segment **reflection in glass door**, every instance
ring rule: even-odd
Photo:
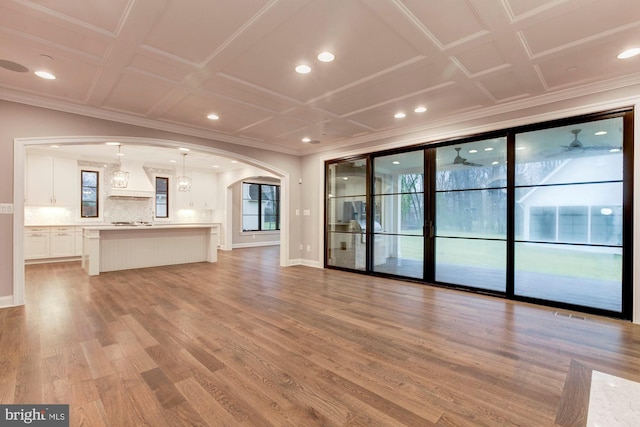
[[[516,134],[516,186],[515,295],[621,312],[622,307],[623,177],[623,117],[619,117],[574,125]]]
[[[328,165],[326,173],[327,221],[326,228],[327,236],[326,265],[357,270],[365,270],[367,265],[366,234],[366,201],[367,187],[366,183],[367,171],[367,159],[358,159]]]
[[[454,284],[500,292],[506,292],[507,207],[506,138],[502,137],[436,148],[435,208],[435,281]]]
[[[372,238],[372,267],[373,271],[420,279],[424,276],[424,172],[424,157],[422,151],[375,157],[373,161],[374,177],[375,181],[373,194],[374,204]]]

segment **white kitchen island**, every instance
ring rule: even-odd
[[[219,224],[187,224],[140,226],[127,225],[123,226],[113,225],[83,227],[83,244],[82,267],[90,275],[97,275],[103,272],[168,265],[202,262],[216,262],[219,230]]]

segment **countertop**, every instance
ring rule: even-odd
[[[91,230],[143,230],[150,229],[148,230],[157,229],[183,229],[204,228],[208,228],[218,226],[220,223],[191,223],[181,224],[159,223],[161,224],[143,225],[115,225],[109,224],[80,226],[84,229]]]

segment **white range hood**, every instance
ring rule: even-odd
[[[127,161],[122,161],[120,168],[122,170],[129,173],[128,184],[126,188],[112,188],[109,181],[110,177],[106,177],[107,196],[113,198],[155,198],[155,188],[144,169],[142,163]]]

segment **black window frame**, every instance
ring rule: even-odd
[[[169,177],[161,176],[156,176],[154,180],[155,197],[154,202],[154,217],[161,219],[166,219],[170,218],[170,208],[169,210],[170,202],[170,181]],[[166,216],[159,216],[158,213],[158,205],[159,207],[158,198],[159,195],[165,195],[166,204],[164,204],[166,209]],[[166,185],[166,191],[162,192],[158,190],[158,180],[165,181]]]
[[[276,184],[259,183],[246,181],[241,184],[241,220],[242,232],[271,232],[280,231],[281,222],[280,219],[280,185]],[[262,190],[263,187],[274,187],[276,196],[275,211],[275,215],[276,229],[262,229],[262,210],[261,208],[263,199],[262,198],[263,191]],[[253,200],[257,201],[258,207],[258,222],[257,220],[258,228],[256,229],[249,229],[245,228],[245,219],[244,202],[247,200]],[[257,186],[257,199],[252,198],[246,199],[244,196],[244,189],[245,185],[253,185]]]
[[[81,169],[80,174],[80,218],[99,218],[100,214],[100,172],[95,170]],[[85,188],[90,188],[95,189],[95,215],[85,215],[84,192]],[[84,173],[91,174],[95,174],[96,187],[84,186]]]

